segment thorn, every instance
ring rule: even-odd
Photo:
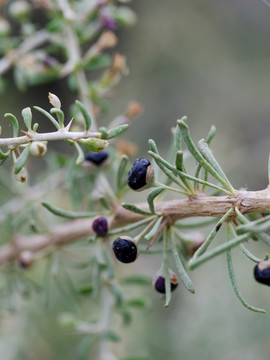
[[[27,132],[23,130],[21,130],[19,131],[28,137],[31,138],[31,135]]]
[[[68,132],[72,124],[74,118],[72,118],[65,128],[66,128],[66,129]]]

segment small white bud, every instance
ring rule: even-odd
[[[25,168],[21,168],[23,169],[17,174],[14,174],[15,179],[20,182],[22,183],[26,182],[27,178],[27,172]]]
[[[43,141],[33,141],[30,147],[30,151],[31,155],[35,156],[36,157],[42,157],[46,154],[47,150],[47,142]]]
[[[48,96],[50,104],[54,107],[58,109],[61,109],[61,104],[60,100],[56,95],[49,92],[49,96]]]

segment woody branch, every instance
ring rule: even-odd
[[[180,219],[202,216],[203,217],[216,217],[220,218],[229,210],[237,207],[243,215],[254,212],[270,212],[270,185],[266,189],[259,191],[237,191],[236,196],[220,196],[212,197],[202,193],[195,196],[184,199],[165,201],[157,203],[155,208],[156,212],[160,213],[172,223]],[[77,219],[54,228],[49,234],[39,234],[24,236],[17,235],[10,244],[0,247],[0,264],[14,260],[22,250],[28,250],[35,252],[41,251],[51,246],[61,246],[72,242],[93,234],[91,226],[92,219]],[[142,219],[143,215],[137,214],[127,210],[118,205],[115,209],[115,215],[109,219],[111,229],[130,224]],[[148,203],[141,203],[136,205],[142,209],[148,210]],[[236,215],[234,211],[227,220],[231,220]]]

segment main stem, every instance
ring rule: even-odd
[[[156,212],[160,213],[171,223],[181,219],[193,217],[217,217],[221,218],[229,209],[237,207],[243,215],[254,212],[270,212],[270,185],[265,190],[257,191],[238,191],[235,196],[221,196],[213,197],[202,194],[186,199],[173,200],[160,202],[155,205]],[[91,227],[92,219],[79,219],[68,222],[53,229],[50,234],[38,234],[23,236],[16,236],[11,243],[0,247],[0,264],[14,260],[22,250],[28,250],[35,252],[41,251],[51,246],[59,246],[76,241],[83,237],[92,235]],[[126,210],[119,205],[115,209],[114,216],[108,220],[110,221],[110,229],[112,229],[127,225],[143,219],[145,216]],[[148,203],[141,203],[135,205],[143,209],[148,210]],[[234,210],[227,220],[231,220],[237,216]]]

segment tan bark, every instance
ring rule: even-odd
[[[270,185],[265,190],[257,191],[238,191],[236,196],[219,196],[211,197],[202,193],[187,199],[164,201],[157,203],[155,207],[156,211],[166,217],[171,224],[180,219],[200,216],[205,217],[217,217],[221,218],[229,209],[237,207],[244,215],[253,212],[270,212]],[[50,234],[43,234],[24,236],[17,235],[10,244],[0,247],[0,263],[11,261],[16,258],[21,251],[28,250],[35,252],[40,251],[52,245],[59,246],[75,241],[83,237],[93,234],[91,225],[92,219],[79,219],[68,222],[53,229]],[[126,210],[119,205],[115,210],[115,216],[110,221],[110,229],[130,224],[142,219],[144,216]],[[148,203],[135,204],[142,209],[148,210]],[[237,215],[233,212],[230,219]]]

